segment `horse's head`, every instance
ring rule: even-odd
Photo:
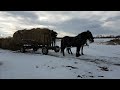
[[[87,38],[91,43],[94,42],[94,38],[92,34],[88,29],[87,32]]]

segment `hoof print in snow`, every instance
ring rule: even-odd
[[[82,75],[84,79],[85,78],[88,77],[86,75]]]
[[[100,77],[105,77],[103,76],[97,76]]]
[[[78,64],[78,62],[73,62],[76,64]]]
[[[88,76],[93,78],[95,76]]]
[[[55,69],[55,67],[51,67],[51,69]]]
[[[37,65],[36,68],[39,68]]]
[[[81,75],[84,77],[86,75]]]
[[[77,77],[81,77],[82,78],[79,74]]]
[[[113,65],[120,66],[120,64],[115,64]]]
[[[69,66],[65,66],[67,67],[71,67],[73,69],[79,69],[77,67]]]
[[[91,74],[93,73],[91,72],[87,72]]]
[[[2,61],[1,63],[0,61],[0,65],[3,65]]]
[[[102,71],[109,71],[107,67],[98,67],[101,68]]]

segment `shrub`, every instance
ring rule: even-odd
[[[110,45],[120,45],[120,39],[118,38],[114,38],[116,39],[113,39],[109,41],[107,41],[107,44]]]

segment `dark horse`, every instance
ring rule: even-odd
[[[79,57],[80,55],[79,51],[80,53],[80,48],[84,46],[83,45],[87,42],[88,39],[90,42],[94,42],[94,39],[92,33],[88,30],[86,31],[81,33],[74,37],[72,37],[66,36],[62,38],[61,43],[61,54],[62,52],[64,57],[65,56],[64,49],[67,47],[76,47],[76,57]]]

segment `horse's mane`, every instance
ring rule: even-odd
[[[85,31],[77,35],[76,37],[81,36],[88,32],[91,32],[88,30],[86,31]]]
[[[81,33],[76,36],[77,37],[79,37],[85,34],[87,31],[85,31]]]

